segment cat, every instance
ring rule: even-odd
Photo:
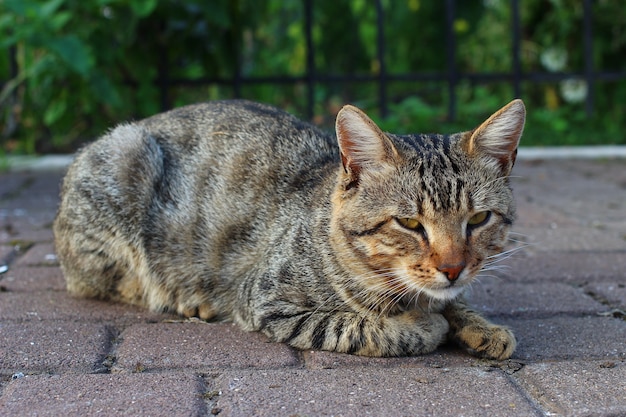
[[[480,270],[498,259],[516,214],[508,180],[526,118],[523,101],[513,100],[474,130],[450,135],[430,134],[398,135],[384,132],[363,112],[350,104],[342,108],[336,117],[336,136],[323,131],[271,106],[235,99],[186,106],[139,121],[118,126],[79,152],[63,180],[60,206],[54,222],[55,245],[70,294],[124,302],[205,320],[231,320],[247,331],[261,331],[274,341],[284,342],[296,348],[335,351],[367,356],[399,356],[427,354],[450,339],[475,356],[502,360],[510,357],[517,344],[509,328],[491,323],[469,307],[462,296]]]

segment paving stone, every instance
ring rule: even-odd
[[[0,245],[0,262],[2,262],[6,260],[13,252],[13,246],[11,245]]]
[[[518,201],[531,201],[553,212],[562,214],[578,221],[582,224],[593,224],[599,221],[624,220],[623,213],[626,202],[626,195],[623,182],[623,159],[614,164],[604,165],[589,161],[582,163],[576,161],[577,166],[566,166],[569,162],[561,161],[553,167],[538,164],[515,167],[512,182],[515,196]]]
[[[99,324],[72,323],[62,322],[33,322],[31,323],[0,323],[0,373],[9,374],[20,372],[26,373],[33,372],[60,372],[75,371],[90,372],[98,368],[102,368],[101,364],[109,349],[112,336],[110,328]]]
[[[599,251],[579,252],[556,252],[547,251],[531,255],[515,255],[501,263],[503,268],[494,273],[505,281],[512,282],[563,282],[581,285],[596,281],[609,281],[614,280],[623,281],[624,271],[624,261],[626,254],[621,252],[603,253]]]
[[[622,309],[626,309],[626,283],[623,279],[621,282],[607,282],[595,283],[585,286],[585,291],[591,295],[601,300],[610,306]]]
[[[521,161],[514,166],[512,181],[514,187],[525,186],[530,191],[544,190],[561,191],[557,194],[571,196],[577,199],[583,197],[600,190],[619,188],[624,189],[624,159],[618,159],[611,161],[599,161],[572,159],[573,160],[547,161]],[[570,184],[573,186],[567,187],[563,184]],[[580,192],[581,187],[585,192]],[[551,197],[552,193],[546,196]]]
[[[560,283],[538,283],[528,284],[503,282],[503,279],[486,278],[473,285],[468,295],[468,300],[473,307],[487,315],[513,315],[517,317],[550,316],[557,314],[595,314],[605,309],[603,305],[587,295],[583,289]]]
[[[11,189],[8,194],[4,194],[4,198],[0,197],[0,210],[5,209],[20,209],[38,211],[45,209],[50,212],[54,212],[58,205],[60,185],[62,176],[61,172],[46,172],[48,173],[27,174],[18,186]]]
[[[530,245],[527,249],[534,252],[541,253],[547,250],[559,252],[582,252],[586,251],[613,252],[619,251],[626,255],[626,241],[619,231],[614,231],[609,232],[590,226],[584,227],[531,228],[518,227],[515,231],[526,237],[525,241]]]
[[[520,320],[502,319],[501,323],[509,326],[515,334],[518,341],[518,346],[513,357],[519,359],[537,361],[545,360],[585,358],[594,359],[613,359],[626,358],[626,321],[610,317],[576,317],[561,316],[553,318],[543,319]]]
[[[11,244],[23,242],[50,242],[54,239],[51,225],[54,218],[54,213],[49,211],[42,211],[44,212],[34,214],[30,213],[26,214],[22,217],[4,218],[0,217],[0,245]]]
[[[532,397],[536,399],[547,412],[546,415],[579,416],[621,416],[626,415],[626,363],[619,361],[575,361],[564,362],[533,364],[528,365],[514,375],[522,387],[526,389]]]
[[[151,312],[143,308],[129,305],[89,299],[74,298],[64,291],[42,291],[40,292],[6,292],[0,293],[0,321],[54,321],[63,320],[68,321],[81,320],[85,322],[99,322],[106,321],[119,324],[129,324],[141,322],[152,322],[175,318],[176,316]]]
[[[116,367],[122,370],[132,370],[140,367],[147,370],[162,369],[194,368],[198,369],[259,367],[263,368],[300,366],[299,353],[284,344],[268,342],[267,338],[258,332],[244,332],[231,323],[207,323],[198,321],[190,323],[169,323],[139,324],[128,327],[121,335],[122,342],[118,348]]]
[[[513,235],[520,233],[520,229],[539,228],[541,227],[550,228],[575,227],[580,225],[580,222],[572,218],[561,213],[556,212],[552,209],[539,205],[534,202],[534,198],[530,197],[526,197],[518,196],[514,191],[514,197],[516,202],[517,212],[517,218],[514,223],[513,230]]]
[[[4,291],[17,291],[21,292],[28,291],[65,291],[65,281],[60,268],[54,267],[17,267],[11,266],[7,272],[0,276],[0,284],[4,289]]]
[[[217,401],[217,406],[228,416],[282,416],[305,415],[348,416],[434,416],[531,416],[539,414],[501,371],[481,368],[419,368],[361,368],[345,370],[309,370],[229,371],[218,377],[221,394]]]
[[[0,398],[0,414],[7,416],[76,416],[99,415],[157,416],[199,416],[208,414],[203,399],[205,388],[202,380],[199,376],[184,374],[93,374],[81,375],[26,376],[10,382]]]
[[[35,181],[35,177],[32,173],[16,172],[9,173],[0,173],[0,204],[4,204],[5,201],[16,198],[21,194],[21,190],[25,189]]]
[[[57,266],[59,265],[54,248],[53,243],[49,242],[37,243],[31,247],[15,262],[15,266]]]
[[[480,360],[466,353],[456,346],[448,345],[440,346],[435,352],[429,354],[413,357],[387,358],[374,358],[324,351],[304,351],[303,356],[307,369],[334,369],[356,367],[370,368],[415,367],[429,367],[436,368],[466,366],[475,366],[480,363]]]

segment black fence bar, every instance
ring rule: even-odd
[[[351,83],[374,82],[379,80],[379,75],[357,74],[344,75],[336,74],[317,74],[313,77],[298,76],[241,77],[241,83],[249,85],[260,84],[274,84],[278,85],[304,83],[311,82],[315,84],[324,83]],[[554,82],[572,78],[579,78],[583,79],[587,76],[585,72],[552,73],[542,72],[522,72],[519,76],[520,82]],[[473,73],[457,72],[457,81],[464,80],[476,83],[507,82],[513,83],[515,79],[515,73]],[[450,76],[446,73],[406,73],[404,74],[387,74],[386,82],[410,81],[423,82],[447,82]],[[212,84],[225,85],[232,85],[232,79],[219,77],[205,77],[193,79],[173,78],[169,80],[169,86],[200,86]],[[594,81],[618,81],[626,79],[626,72],[594,72],[590,75]]]
[[[170,94],[171,80],[169,73],[169,56],[167,48],[161,47],[158,54],[157,75],[158,79],[157,82],[159,87],[160,97],[160,102],[161,110],[166,110],[171,108]],[[161,24],[163,30],[164,26]]]
[[[587,116],[591,116],[594,109],[594,84],[593,61],[593,37],[591,15],[592,17],[592,0],[583,0],[583,40],[584,50],[585,72],[585,77],[584,77],[587,87],[587,92],[585,100],[585,104]]]
[[[456,117],[456,85],[458,81],[458,76],[456,66],[456,40],[454,30],[455,8],[455,0],[446,0],[446,17],[445,21],[446,35],[446,55],[447,71],[448,93],[448,119],[453,121]]]
[[[232,84],[233,96],[236,98],[241,98],[242,96],[241,90],[242,82],[241,66],[242,66],[241,52],[242,48],[242,26],[238,11],[238,2],[232,0],[229,4],[229,10],[233,23],[234,30],[230,35],[231,50],[233,51],[232,60],[233,58],[233,71]]]
[[[305,34],[306,44],[306,74],[305,78],[307,86],[307,115],[310,120],[314,117],[315,93],[316,74],[315,65],[315,52],[313,38],[313,0],[304,0],[304,7]]]
[[[518,0],[511,0],[512,22],[512,55],[513,85],[515,98],[521,98],[521,74],[522,72],[520,55],[521,37],[520,12]]]
[[[382,0],[377,0],[376,3],[377,25],[377,57],[379,69],[378,78],[378,97],[380,113],[381,117],[387,117],[388,113],[387,86],[387,74],[385,54],[384,13]]]

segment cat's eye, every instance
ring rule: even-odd
[[[404,227],[408,229],[415,230],[419,229],[421,227],[421,223],[417,220],[412,218],[397,218],[397,221]]]
[[[468,221],[468,225],[472,227],[476,227],[480,226],[484,224],[489,220],[491,212],[487,211],[483,211],[473,215]]]

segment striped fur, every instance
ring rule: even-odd
[[[246,330],[263,332],[272,339],[302,349],[318,349],[372,356],[418,355],[431,351],[449,338],[475,355],[500,359],[509,357],[516,345],[510,330],[490,323],[464,304],[462,294],[474,277],[502,251],[515,214],[508,178],[524,123],[524,106],[518,99],[496,113],[474,131],[450,135],[395,135],[382,132],[362,111],[347,105],[337,116],[336,138],[272,107],[244,101],[213,102],[180,108],[139,122],[119,126],[79,152],[63,183],[61,204],[54,225],[56,247],[70,292],[75,295],[122,301],[204,319],[233,320]]]

